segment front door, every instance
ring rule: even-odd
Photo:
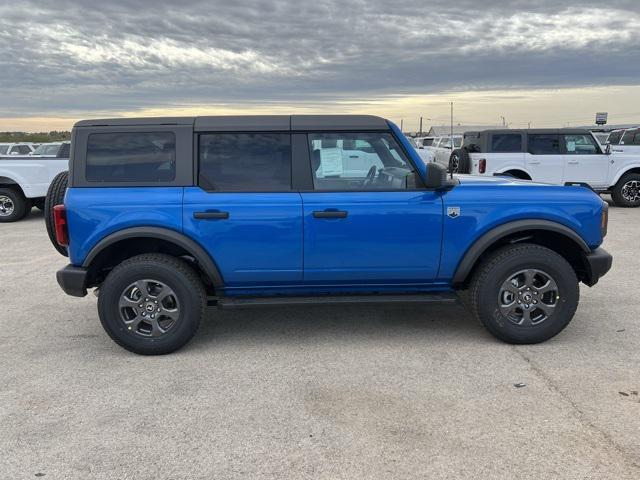
[[[302,282],[302,203],[300,194],[291,190],[291,134],[265,132],[261,133],[203,133],[199,135],[199,159],[198,186],[184,188],[183,229],[188,235],[201,243],[216,263],[222,275],[226,288],[296,284]]]
[[[439,193],[414,188],[407,182],[415,168],[393,136],[387,132],[363,132],[359,133],[321,133],[308,135],[312,164],[313,191],[302,193],[304,224],[304,279],[306,284],[340,285],[353,286],[373,284],[383,286],[415,284],[427,284],[436,278],[439,266],[442,229],[442,201]],[[340,145],[350,145],[350,150],[344,151]],[[357,169],[352,160],[355,155],[358,159]],[[354,154],[353,149],[360,149],[362,153]]]
[[[586,183],[594,188],[603,188],[608,186],[608,175],[611,156],[602,153],[600,147],[594,138],[589,134],[573,134],[575,135],[563,134],[565,166],[564,182],[581,182]]]

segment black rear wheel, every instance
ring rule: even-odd
[[[507,246],[495,252],[479,267],[470,285],[471,306],[476,317],[495,337],[506,342],[516,344],[532,344],[542,342],[560,333],[571,321],[577,308],[579,297],[578,279],[571,265],[561,256],[549,249],[538,245],[524,244]]]
[[[195,335],[206,307],[206,295],[204,287],[196,272],[183,260],[163,254],[144,254],[126,260],[111,271],[103,283],[99,294],[98,309],[101,322],[105,330],[116,343],[126,349],[138,354],[153,355],[170,353],[182,347]]]
[[[57,205],[63,204],[68,182],[68,172],[61,172],[53,179],[48,189],[44,204],[44,212],[46,229],[50,240],[56,250],[61,254],[65,256],[68,256],[67,248],[58,244],[56,240],[53,212],[53,207]]]

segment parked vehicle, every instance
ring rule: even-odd
[[[436,137],[431,136],[428,136],[424,137],[416,137],[416,142],[418,146],[418,148],[422,149],[431,146],[436,138]]]
[[[98,288],[98,314],[106,331],[117,344],[139,354],[164,354],[180,348],[195,334],[206,306],[242,308],[284,305],[452,302],[456,291],[468,289],[472,313],[497,337],[510,343],[536,343],[558,334],[571,320],[577,307],[580,280],[591,287],[610,269],[612,258],[600,247],[607,229],[607,205],[588,188],[534,184],[507,178],[448,177],[445,168],[435,163],[425,165],[395,124],[374,116],[293,116],[270,116],[127,119],[84,121],[75,124],[71,176],[61,175],[52,183],[46,204],[52,206],[57,246],[72,262],[56,274],[60,286],[68,295],[85,296],[88,288]]]
[[[608,139],[612,153],[621,154],[628,154],[640,157],[640,128],[635,128],[612,131]]]
[[[450,166],[455,171],[487,176],[505,174],[518,178],[559,185],[570,183],[583,183],[600,193],[610,193],[616,205],[624,207],[640,207],[640,155],[630,155],[612,154],[602,148],[590,131],[581,129],[528,129],[522,130],[511,129],[507,130],[490,130],[479,132],[468,132],[464,134],[464,147],[456,151]]]
[[[45,143],[38,146],[30,155],[34,157],[59,158],[69,158],[70,148],[70,141],[64,141],[62,142],[55,142]]]
[[[457,135],[436,137],[430,147],[428,147],[433,157],[434,161],[448,168],[450,163],[450,159],[452,155],[453,150],[461,147],[463,135]]]
[[[30,143],[0,143],[0,157],[5,156],[27,155],[33,152],[36,148]]]
[[[0,222],[13,222],[21,219],[29,213],[33,206],[43,210],[46,192],[53,178],[60,172],[68,170],[68,158],[41,158],[30,156],[12,156],[0,158]]]

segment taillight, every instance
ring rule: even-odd
[[[68,246],[69,242],[68,235],[67,220],[65,206],[63,205],[56,205],[53,209],[54,222],[55,230],[55,234],[57,243],[62,246]]]
[[[484,174],[486,171],[486,159],[480,159],[478,165],[478,170],[480,174]]]

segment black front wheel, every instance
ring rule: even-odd
[[[471,283],[470,290],[470,301],[473,312],[478,320],[498,339],[514,344],[533,344],[542,342],[560,333],[571,321],[576,311],[579,299],[579,286],[577,277],[572,267],[562,256],[547,248],[538,245],[523,244],[508,246],[496,251],[480,265]]]
[[[170,353],[182,347],[195,335],[206,307],[206,296],[203,284],[195,271],[183,260],[163,254],[143,254],[124,261],[110,272],[100,290],[98,304],[99,316],[104,329],[117,344],[130,351],[138,354],[153,355]]]
[[[629,173],[624,175],[613,188],[611,193],[615,206],[631,208],[640,206],[640,174],[633,173]]]

